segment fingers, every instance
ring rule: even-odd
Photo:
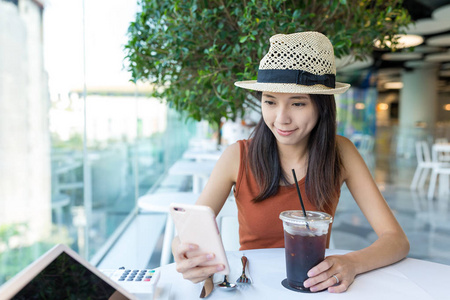
[[[334,285],[328,288],[328,291],[331,293],[341,293],[346,291],[350,285],[351,283],[345,280],[341,282],[340,281],[339,285]]]
[[[191,244],[184,244],[180,243],[176,251],[174,251],[174,257],[176,264],[176,268],[177,272],[182,273],[183,277],[184,278],[191,281],[195,283],[201,282],[211,275],[217,272],[221,271],[225,268],[222,264],[207,266],[200,266],[214,259],[214,254],[206,253],[196,253],[194,251],[198,249],[198,246]],[[192,253],[196,254],[194,255]]]
[[[182,273],[184,279],[191,280],[194,284],[202,281],[213,274],[224,270],[224,265],[218,264],[219,265],[203,266],[198,265],[210,259],[206,258],[205,261],[205,256],[200,256],[195,258],[186,260],[181,263],[177,264],[176,269],[178,272]]]
[[[313,292],[321,291],[327,289],[328,289],[329,292],[334,293],[339,293],[344,292],[348,289],[349,283],[347,280],[343,280],[338,283],[334,277],[330,277],[325,280],[315,285],[310,287],[310,291]],[[339,274],[335,275],[335,276],[339,277],[340,275]]]
[[[180,243],[175,251],[173,251],[174,253],[174,260],[177,262],[182,260],[187,259],[187,254],[189,251],[193,251],[198,249],[198,246],[194,244]]]
[[[307,272],[308,277],[313,277],[324,272],[328,270],[332,267],[332,263],[331,260],[326,259],[320,263],[316,266]]]
[[[332,293],[340,293],[346,291],[354,279],[355,273],[343,257],[327,257],[325,260],[310,270],[307,275],[310,277],[303,283],[305,287],[309,287],[312,292],[320,291],[326,289]]]
[[[196,283],[200,282],[204,280],[218,271],[217,265],[212,265],[214,266],[199,267],[193,268],[188,270],[183,273],[182,274],[184,279],[190,280],[194,283]]]
[[[325,281],[331,277],[335,273],[331,274],[331,269],[333,265],[332,261],[327,259],[326,259],[320,263],[316,266],[309,270],[307,274],[309,278],[303,283],[305,287],[311,287]]]

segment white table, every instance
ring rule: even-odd
[[[169,175],[185,175],[192,176],[193,180],[193,193],[200,193],[209,177],[217,161],[209,161],[211,160],[203,161],[191,161],[179,160],[173,164],[170,168],[168,172]]]
[[[286,278],[285,267],[285,251],[282,247],[275,249],[261,249],[243,251],[249,260],[249,273],[254,282],[249,286],[230,291],[225,291],[216,287],[207,299],[243,299],[247,300],[278,299],[353,299],[357,300],[378,299],[422,300],[433,299],[449,299],[448,287],[450,278],[450,266],[409,258],[392,265],[366,273],[358,275],[353,283],[345,293],[339,294],[332,294],[327,291],[307,294],[288,290],[281,285],[281,281]],[[161,267],[161,276],[155,292],[155,299],[198,299],[202,288],[202,283],[195,284],[183,279],[181,274],[176,272],[174,263]],[[237,251],[227,253],[231,270],[230,281],[235,281],[241,273],[241,264],[240,260],[242,252]],[[349,251],[334,250],[327,250],[326,255],[343,254]],[[216,274],[213,279],[216,283],[221,281],[223,277]]]
[[[222,150],[218,150],[198,149],[188,149],[185,153],[184,151],[183,158],[186,159],[192,159],[196,161],[206,161],[204,160],[216,161],[219,159],[223,152]]]

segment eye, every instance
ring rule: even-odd
[[[264,103],[268,105],[273,105],[276,103],[274,102],[269,100],[265,100]]]
[[[293,103],[292,105],[296,107],[301,107],[305,105],[305,103]]]

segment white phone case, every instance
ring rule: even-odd
[[[220,233],[218,229],[215,215],[212,209],[208,206],[171,203],[170,207],[170,213],[173,219],[180,241],[186,243],[190,243],[198,245],[199,249],[193,253],[194,256],[197,252],[204,253],[215,253],[215,258],[203,265],[209,265],[222,264],[226,267],[224,270],[216,273],[225,275],[229,275],[229,267],[228,262],[221,238]]]

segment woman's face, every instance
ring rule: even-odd
[[[275,136],[278,142],[287,145],[293,145],[303,143],[307,141],[311,132],[317,123],[319,116],[315,105],[308,94],[277,93],[267,92],[263,92],[261,101],[262,109],[262,115],[265,123]]]

